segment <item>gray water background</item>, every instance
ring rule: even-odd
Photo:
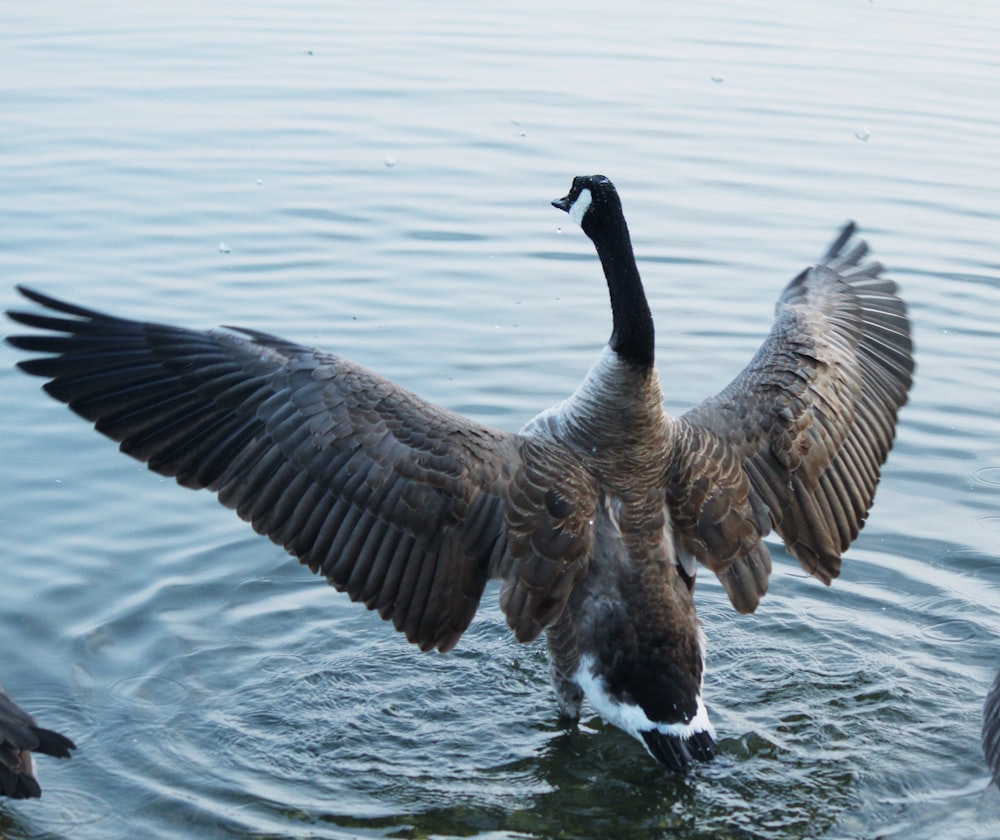
[[[576,733],[560,729],[541,644],[518,646],[506,629],[492,587],[459,649],[446,656],[419,654],[387,625],[320,582],[206,495],[184,491],[126,458],[14,368],[18,353],[0,348],[0,680],[26,708],[79,743],[72,761],[39,760],[43,800],[0,804],[0,836],[12,838],[676,837],[1000,837],[1000,793],[989,784],[978,741],[983,697],[1000,663],[1000,11],[993,2],[792,2],[307,2],[46,2],[5,4],[0,29],[0,307],[17,306],[16,282],[121,314],[206,328],[222,323],[255,327],[350,356],[444,406],[511,431],[574,389],[610,332],[606,290],[590,243],[549,205],[578,173],[604,172],[619,185],[658,329],[658,360],[670,411],[679,412],[718,390],[744,365],[769,329],[777,293],[853,217],[900,285],[913,319],[919,371],[869,522],[830,589],[808,578],[777,544],[771,591],[754,617],[736,616],[711,574],[701,575],[697,599],[709,642],[706,700],[720,737],[720,760],[684,778],[663,773],[630,738],[589,715]]]

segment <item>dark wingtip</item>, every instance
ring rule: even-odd
[[[41,797],[41,789],[36,779],[29,773],[18,773],[8,769],[0,763],[0,796],[4,796],[14,800],[37,798]]]
[[[33,730],[39,742],[38,746],[33,751],[59,758],[71,758],[71,750],[77,749],[75,743],[67,737],[54,731],[34,726]]]
[[[644,742],[651,753],[659,762],[669,769],[678,772],[686,772],[695,761],[707,762],[714,759],[716,754],[714,740],[708,731],[697,731],[686,737],[665,733],[655,729],[640,732]]]
[[[858,233],[858,227],[854,221],[848,221],[828,249],[820,263],[829,267],[846,277],[862,277],[875,278],[882,272],[882,266],[875,261],[863,262],[869,255],[870,250],[868,244],[861,238],[855,238]]]
[[[1000,674],[998,674],[988,694],[985,704],[981,734],[983,751],[994,782],[1000,785]]]
[[[104,317],[108,318],[103,313],[76,305],[44,294],[28,287],[21,285],[15,285],[16,290],[24,297],[30,301],[52,310],[75,317],[87,319]],[[13,320],[23,323],[24,317],[31,317],[31,315],[13,310],[8,310],[6,314]]]
[[[827,263],[836,259],[844,247],[855,234],[857,230],[857,225],[853,220],[849,220],[841,230],[836,239],[832,242],[823,258],[822,262]]]

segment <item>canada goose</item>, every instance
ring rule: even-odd
[[[34,718],[18,706],[0,686],[0,795],[16,799],[36,798],[41,796],[41,789],[34,775],[30,752],[35,752],[61,758],[70,758],[70,750],[76,749],[75,744],[63,735],[37,726]]]
[[[26,297],[60,315],[8,312],[17,323],[49,332],[9,337],[15,347],[47,355],[18,363],[28,373],[48,378],[44,389],[119,442],[121,450],[190,488],[208,488],[256,529],[394,625],[422,649],[451,650],[475,613],[488,578],[501,580],[500,605],[518,641],[529,642],[545,631],[559,707],[576,720],[584,697],[608,721],[634,736],[663,764],[677,770],[714,756],[713,731],[701,696],[705,644],[692,600],[697,560],[717,574],[738,611],[752,612],[767,589],[771,558],[761,538],[774,526],[806,570],[828,584],[840,571],[840,555],[857,535],[872,502],[880,468],[892,444],[897,410],[906,401],[913,366],[906,308],[877,263],[860,263],[868,250],[848,224],[821,262],[794,278],[780,298],[775,327],[751,363],[724,391],[678,419],[665,416],[654,360],[654,328],[617,191],[604,176],[576,177],[567,196],[552,203],[576,220],[597,248],[609,289],[614,325],[609,343],[574,394],[515,433],[497,431],[442,409],[348,360],[252,330],[199,331],[116,318],[20,288]]]
[[[1000,786],[1000,674],[999,672],[989,692],[985,703],[981,735],[983,750],[994,782]]]

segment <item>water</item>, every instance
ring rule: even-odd
[[[1000,167],[997,163],[1000,17],[991,2],[871,2],[357,3],[14,3],[3,12],[3,143],[0,149],[0,306],[16,304],[15,282],[125,314],[200,326],[244,324],[345,353],[450,408],[511,431],[574,388],[610,331],[606,294],[590,244],[547,204],[578,174],[602,171],[619,184],[658,327],[658,358],[670,409],[679,412],[723,386],[760,344],[781,286],[823,248],[845,218],[856,218],[911,306],[919,371],[870,520],[830,590],[805,577],[777,546],[771,591],[754,617],[736,616],[710,574],[702,575],[697,598],[709,640],[707,701],[720,737],[721,759],[682,779],[662,773],[630,738],[589,716],[579,732],[559,729],[542,645],[519,646],[508,634],[491,588],[476,621],[452,655],[422,655],[372,615],[333,592],[203,494],[185,492],[127,459],[13,368],[17,353],[0,349],[1,680],[22,704],[80,745],[71,762],[40,761],[42,801],[0,805],[0,834],[11,838],[224,837],[995,837],[1000,831],[1000,792],[990,787],[978,742],[982,703],[1000,661],[1000,437],[996,432],[1000,401]]]

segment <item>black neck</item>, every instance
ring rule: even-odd
[[[619,212],[616,219],[609,219],[591,234],[603,267],[609,290],[613,317],[613,330],[609,345],[622,358],[640,365],[652,365],[654,360],[654,328],[651,314],[638,271],[627,226],[623,217]]]

